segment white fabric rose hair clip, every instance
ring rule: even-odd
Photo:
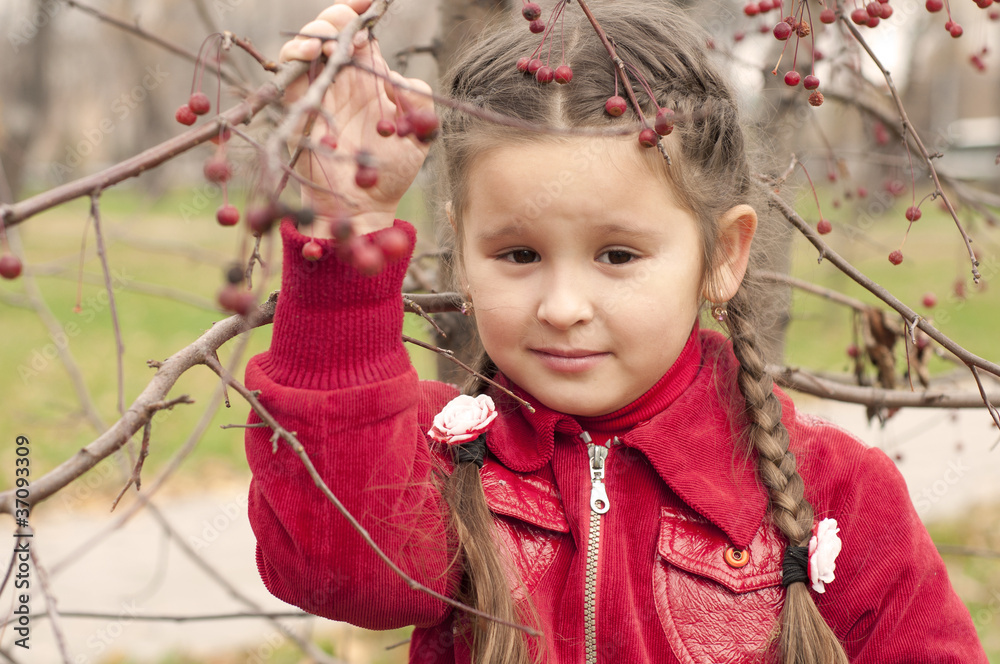
[[[783,562],[782,585],[786,587],[795,582],[809,582],[816,593],[825,593],[825,585],[835,580],[835,561],[842,548],[842,543],[839,537],[839,529],[836,519],[827,518],[814,525],[813,534],[807,546],[786,548]]]
[[[481,436],[489,427],[497,416],[494,402],[487,394],[475,396],[460,395],[448,403],[434,418],[431,429],[427,432],[428,436],[437,441],[453,447],[453,452],[456,463],[474,462],[481,469],[486,450],[485,439]]]
[[[819,593],[825,593],[825,584],[834,581],[835,561],[842,548],[842,543],[838,535],[839,529],[836,519],[828,518],[819,522],[814,528],[814,534],[810,540],[808,547],[808,573],[813,590]]]

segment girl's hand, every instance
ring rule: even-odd
[[[335,125],[331,128],[322,113],[317,114],[308,138],[303,139],[316,149],[302,153],[296,165],[297,172],[331,193],[302,186],[303,205],[312,207],[316,214],[315,236],[333,237],[332,222],[341,217],[350,217],[356,233],[360,234],[392,226],[398,203],[416,176],[430,147],[412,135],[383,137],[376,132],[376,125],[381,120],[397,121],[397,107],[401,105],[398,115],[408,112],[433,110],[430,85],[418,79],[409,79],[389,70],[376,41],[369,39],[367,31],[361,31],[355,38],[351,48],[355,62],[388,76],[388,80],[350,66],[342,68],[324,95],[323,110]],[[371,0],[339,0],[300,30],[301,34],[332,37],[371,6]],[[280,53],[281,62],[292,60],[314,61],[322,54],[329,57],[337,47],[337,42],[299,36],[284,45]],[[366,152],[377,171],[377,184],[369,189],[356,185],[357,155]],[[291,105],[305,94],[309,81],[304,76],[286,89],[284,100]],[[323,136],[328,134],[336,140],[336,148],[332,150],[322,145]],[[405,85],[428,93],[416,94],[394,86]]]

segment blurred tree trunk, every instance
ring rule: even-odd
[[[25,182],[25,169],[33,144],[37,138],[44,136],[50,102],[50,86],[47,74],[51,69],[51,58],[54,42],[52,18],[46,11],[43,0],[34,0],[26,16],[9,27],[10,46],[14,49],[14,57],[7,61],[10,85],[0,101],[0,156],[13,200],[19,200],[19,193]]]

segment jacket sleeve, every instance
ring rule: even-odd
[[[831,514],[816,513],[817,520],[834,515],[838,521],[843,548],[836,561],[835,580],[827,585],[824,594],[812,593],[818,607],[844,645],[852,664],[899,664],[920,662],[930,664],[986,664],[987,660],[969,613],[951,586],[947,569],[914,508],[903,478],[893,462],[878,448],[865,448],[849,455],[855,461],[847,472],[833,461],[826,467],[840,478],[826,487],[821,502],[831,506]]]
[[[417,416],[427,392],[439,402],[449,389],[438,382],[426,390],[421,387],[401,340],[403,312],[400,289],[408,261],[397,261],[376,276],[366,276],[338,259],[334,242],[322,240],[323,258],[313,263],[302,258],[302,247],[307,240],[286,220],[281,227],[284,257],[282,280],[269,351],[250,359],[245,375],[248,388],[260,391],[259,400],[284,428],[296,434],[325,483],[393,562],[418,581],[447,596],[453,595],[461,573],[447,531],[446,508],[435,485],[434,463]],[[313,482],[304,465],[283,440],[273,453],[270,428],[247,428],[245,439],[246,453],[253,476],[249,494],[249,518],[257,540],[257,562],[264,584],[274,595],[311,613],[373,629],[434,625],[447,615],[449,606],[409,587],[370,547]],[[412,246],[415,234],[411,225],[397,220],[396,227],[406,232]],[[252,412],[248,422],[260,422]]]

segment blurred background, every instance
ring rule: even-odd
[[[940,14],[929,14],[918,0],[893,0],[894,15],[863,34],[891,74],[909,116],[935,161],[974,241],[983,279],[973,284],[968,255],[952,219],[932,200],[906,236],[902,266],[885,259],[904,239],[906,208],[932,190],[918,155],[908,157],[897,134],[901,123],[881,75],[841,27],[813,23],[826,103],[817,109],[771,74],[781,48],[770,32],[779,14],[748,17],[741,2],[683,3],[712,36],[720,58],[728,58],[768,171],[780,174],[795,156],[808,168],[823,216],[833,224],[829,245],[971,352],[998,361],[1000,245],[995,224],[1000,205],[1000,21],[967,1],[951,8],[966,34],[952,40]],[[340,662],[405,662],[407,631],[377,633],[302,615],[267,594],[255,571],[253,538],[246,516],[247,472],[240,429],[220,427],[245,422],[249,407],[234,394],[231,409],[219,404],[218,377],[199,366],[180,378],[169,396],[188,395],[195,401],[155,415],[142,492],[156,487],[151,512],[129,490],[113,514],[109,510],[132,470],[126,451],[107,459],[32,511],[33,548],[48,571],[72,662],[315,662],[295,643],[304,639]],[[210,33],[225,29],[249,38],[266,57],[275,58],[286,36],[313,18],[327,3],[248,0],[6,0],[0,6],[0,198],[14,202],[101,170],[183,131],[173,113],[189,96],[196,67],[187,59],[93,16],[90,7],[193,53]],[[13,487],[15,436],[30,438],[34,479],[57,466],[119,419],[115,335],[88,204],[85,198],[51,209],[7,231],[10,247],[26,264],[21,279],[0,283],[0,492]],[[226,267],[248,255],[246,228],[223,228],[213,219],[222,193],[201,175],[212,146],[206,144],[101,195],[101,220],[124,350],[124,401],[127,408],[155,373],[145,362],[166,359],[226,316],[216,302]],[[996,445],[999,435],[984,407],[960,411],[908,409],[893,413],[796,394],[798,407],[831,419],[892,455],[907,481],[916,507],[945,556],[952,582],[967,605],[992,660],[1000,662],[1000,497]],[[521,2],[398,0],[376,31],[390,65],[434,83],[439,65],[489,21],[517,15]],[[849,379],[858,367],[848,349],[862,344],[858,314],[806,291],[783,289],[772,335],[772,356],[778,364]],[[776,234],[773,269],[872,305],[878,301],[817,255],[802,237],[786,229]],[[0,631],[0,656],[14,662],[60,662],[49,620],[34,617],[30,652],[13,647],[11,630]],[[425,176],[408,194],[400,215],[419,226],[422,252],[437,252],[437,221],[425,202],[433,184]],[[243,210],[254,171],[254,148],[234,139],[230,200]],[[223,346],[220,358],[240,377],[247,358],[269,347],[267,325]],[[964,368],[937,356],[926,365],[937,390],[976,391]],[[798,169],[781,192],[811,224],[820,218],[812,188]],[[227,70],[252,89],[272,76],[236,48],[225,56]],[[263,293],[279,288],[280,253],[270,237],[261,248],[267,267]],[[436,377],[437,357],[419,348],[410,353],[422,377]],[[277,113],[265,110],[247,131],[263,139],[272,128]],[[430,340],[434,335],[421,319],[408,315],[407,333]],[[239,89],[222,84],[223,107],[237,103]],[[5,620],[13,600],[9,586],[0,595],[0,614]],[[203,86],[214,102],[217,80],[206,71]],[[273,620],[226,617],[243,612],[275,614]],[[46,603],[37,592],[31,610],[42,613]],[[1000,390],[995,379],[984,378],[988,390]],[[906,366],[899,344],[899,372]]]

